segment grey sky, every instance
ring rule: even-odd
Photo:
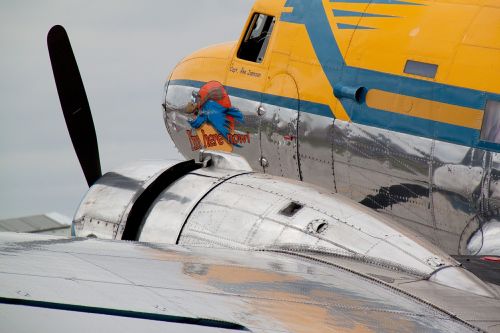
[[[0,219],[55,211],[72,216],[86,190],[86,183],[66,130],[50,66],[46,44],[46,34],[52,25],[61,24],[68,31],[84,82],[91,107],[97,132],[103,171],[136,159],[180,158],[165,129],[160,107],[163,85],[168,74],[180,59],[191,52],[208,45],[238,38],[254,0],[172,0],[150,1],[53,1],[1,1],[0,11]]]

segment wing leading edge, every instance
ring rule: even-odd
[[[335,257],[315,254],[199,248],[89,239],[68,239],[53,237],[4,233],[0,236],[0,328],[4,330],[37,328],[37,332],[64,330],[68,323],[78,323],[77,331],[89,329],[101,321],[107,331],[127,331],[139,327],[154,330],[165,329],[194,332],[210,332],[216,330],[266,332],[354,332],[363,331],[406,332],[420,331],[433,332],[462,332],[475,331],[476,327],[484,329],[500,324],[498,316],[500,305],[498,300],[466,294],[465,292],[433,284],[433,290],[425,290],[430,284],[425,281],[417,281],[407,274]],[[440,305],[419,300],[419,293],[437,293],[443,300]],[[390,285],[403,282],[413,286],[405,291]],[[461,308],[452,307],[457,299],[468,300]],[[62,323],[55,329],[49,318],[58,318]],[[457,316],[447,313],[458,308]],[[29,316],[30,320],[20,320],[21,315]]]

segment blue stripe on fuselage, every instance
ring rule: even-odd
[[[237,97],[253,101],[274,105],[285,108],[292,109],[300,108],[300,110],[308,113],[331,118],[335,118],[329,106],[324,104],[306,101],[302,101],[297,99],[253,91],[229,86],[225,86],[227,93],[231,96]],[[173,80],[168,84],[172,85],[189,86],[198,89],[202,87],[206,82],[191,80]]]
[[[334,9],[333,12],[335,17],[364,17],[391,18],[395,18],[395,16],[388,15],[382,14],[377,14],[361,12],[342,10]]]
[[[364,106],[364,107],[353,101],[346,101],[347,107],[350,108],[351,120],[356,123],[402,133],[429,138],[436,138],[439,140],[467,146],[475,146],[479,139],[480,132],[474,129],[435,121],[427,119],[413,117],[406,115],[389,112],[371,108]]]
[[[347,66],[342,55],[330,26],[322,0],[288,0],[285,7],[293,7],[292,13],[282,13],[281,20],[286,22],[302,24],[306,27],[310,39],[319,61],[332,87],[337,83],[354,87],[362,86],[368,89],[377,89],[399,94],[465,107],[483,110],[487,99],[500,100],[500,95],[459,87],[427,81],[365,69]],[[470,146],[478,145],[480,131],[472,129],[380,110],[371,109],[365,104],[356,104],[346,99],[341,99],[342,104],[353,121],[362,124],[384,128],[395,131],[418,135]],[[395,1],[391,4],[402,4]]]
[[[500,150],[500,145],[494,144],[477,143],[479,139],[479,131],[468,128],[405,115],[382,111],[364,106],[349,100],[345,100],[344,107],[348,110],[353,122],[377,127],[403,133],[430,138],[436,137],[443,141],[469,146],[475,146],[492,150]],[[261,102],[286,108],[295,109],[299,102],[301,112],[333,118],[333,115],[328,105],[306,101],[299,101],[291,98],[261,93],[244,89],[225,86],[229,95],[257,102]],[[190,80],[171,80],[169,85],[187,86],[197,89],[201,88],[206,82]]]
[[[338,29],[345,30],[372,30],[376,28],[356,25],[350,24],[341,23],[337,23],[337,25]]]

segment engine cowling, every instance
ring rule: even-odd
[[[442,270],[450,269],[463,271],[482,294],[492,296],[488,288],[482,282],[460,267],[459,263],[423,238],[397,224],[391,220],[359,204],[306,183],[254,172],[243,158],[231,154],[201,152],[200,163],[170,161],[146,162],[132,165],[106,174],[89,190],[74,219],[74,231],[77,236],[93,236],[101,238],[134,240],[145,242],[245,249],[260,249],[291,252],[304,251],[316,251],[333,255],[339,255],[390,266],[442,284],[457,286]]]

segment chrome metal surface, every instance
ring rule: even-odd
[[[335,124],[334,137],[334,165],[335,179],[338,193],[348,196],[355,201],[388,214],[404,225],[413,229],[424,235],[434,242],[434,227],[432,219],[430,194],[428,187],[430,175],[429,165],[431,161],[432,141],[427,139],[420,139],[406,135],[345,122],[336,120]]]
[[[247,174],[228,178],[206,193],[189,215],[179,240],[179,244],[239,248],[270,248],[309,249],[370,260],[412,272],[424,278],[440,267],[459,265],[456,261],[412,232],[398,226],[392,221],[340,196],[331,194],[307,184],[261,174]],[[211,170],[203,169],[208,175]],[[286,208],[293,204],[293,208]]]
[[[165,189],[155,201],[151,207],[142,223],[139,235],[138,240],[144,242],[151,242],[171,244],[176,244],[187,220],[202,198],[213,189],[226,180],[237,175],[244,173],[244,171],[225,170],[212,166],[212,167],[192,172],[174,183]]]
[[[232,170],[251,172],[252,168],[251,167],[246,159],[239,155],[228,153],[216,151],[209,151],[201,150],[199,156],[199,162],[202,163],[209,161],[205,167],[209,165],[212,167],[217,169]]]
[[[495,190],[491,190],[492,185],[491,174],[496,174],[494,163],[488,161],[497,154],[461,146],[344,122],[336,120],[334,135],[334,163],[335,180],[338,192],[390,216],[403,224],[417,231],[449,253],[453,254],[460,253],[469,254],[467,244],[472,235],[487,222],[498,217],[498,208],[494,205],[497,200]],[[494,251],[495,245],[491,244],[488,251]],[[311,182],[319,184],[313,178]]]
[[[151,205],[144,216],[137,239],[146,242],[228,247],[244,249],[259,248],[295,251],[316,251],[345,256],[405,271],[425,279],[445,267],[454,267],[459,265],[456,261],[417,235],[359,204],[306,183],[269,175],[249,173],[250,167],[240,157],[220,152],[200,152],[200,160],[212,162],[204,168],[193,171],[168,184],[156,198],[152,198]],[[90,190],[78,211],[74,224],[77,235],[114,239],[120,239],[128,221],[127,217],[136,200],[159,176],[174,167],[177,162],[162,162],[135,164],[107,174]],[[461,285],[451,280],[439,279],[440,283],[460,289]],[[244,166],[246,170],[233,170],[239,166]]]
[[[296,84],[292,76],[284,73],[280,73],[268,81],[266,86],[265,93],[280,91],[287,91],[289,95],[287,107],[272,105],[268,99],[270,99],[265,94],[261,106],[266,112],[260,116],[260,139],[261,155],[267,162],[265,167],[262,163],[265,172],[270,174],[293,179],[301,179],[298,154],[298,122],[299,98]]]
[[[429,279],[429,281],[448,286],[452,285],[456,288],[478,295],[486,297],[500,299],[500,291],[490,286],[462,267],[445,267],[434,272]]]
[[[333,119],[321,116],[315,116],[301,111],[299,119],[298,131],[299,153],[299,160],[302,179],[307,182],[321,186],[333,192],[337,192],[336,183],[335,171],[333,165],[333,150],[334,128]]]
[[[431,277],[434,282],[491,297],[500,296],[487,289],[478,279],[464,271],[459,279],[450,279],[451,268],[460,264],[423,238],[364,206],[306,183],[264,174],[252,174],[249,165],[240,157],[227,153],[201,151],[199,157],[207,166],[185,174],[172,183],[165,184],[145,208],[143,219],[135,239],[146,242],[224,247],[244,249],[259,248],[292,251],[318,251],[366,261],[404,271],[424,279]],[[77,235],[114,239],[120,239],[129,222],[127,218],[136,201],[160,175],[176,166],[176,162],[159,161],[132,165],[107,174],[90,189],[76,215],[74,226]],[[494,236],[499,231],[494,224],[491,228]],[[242,165],[245,170],[234,170]],[[482,235],[481,241],[489,238]]]
[[[169,133],[181,153],[188,159],[197,159],[200,150],[204,149],[207,150],[211,147],[205,147],[203,140],[199,140],[199,145],[194,144],[188,137],[197,135],[188,122],[191,116],[186,113],[187,103],[190,101],[192,93],[198,88],[174,84],[171,84],[166,91],[165,98],[165,106],[164,119]],[[257,111],[261,103],[245,99],[231,96],[230,99],[233,107],[238,109],[243,114],[244,122],[235,124],[235,132],[246,134],[249,136],[249,143],[238,146],[226,147],[231,152],[245,157],[252,169],[262,171],[260,164],[261,153],[260,146],[260,132],[259,134],[260,120]]]
[[[478,251],[477,245],[468,245],[471,240],[484,233],[480,230],[490,222],[500,221],[500,159],[499,154],[381,129],[338,120],[303,112],[296,119],[293,109],[284,109],[269,103],[261,103],[230,96],[234,105],[241,109],[245,117],[245,131],[252,133],[252,144],[234,148],[233,152],[245,156],[253,169],[274,175],[303,180],[341,194],[389,216],[405,226],[418,232],[450,254],[473,254]],[[191,88],[172,85],[167,95],[167,102],[166,123],[174,141],[184,155],[189,158],[193,155],[186,147],[186,138],[175,134],[179,125],[184,132],[182,113],[172,106],[186,103]],[[497,237],[489,237],[481,252],[498,253]],[[267,111],[261,116],[255,115],[261,105]],[[292,140],[291,134],[296,130],[298,136]],[[296,148],[299,154],[295,161]]]
[[[260,164],[264,169],[268,167],[269,165],[269,161],[268,163],[267,157],[266,159],[263,155],[260,159]]]
[[[471,293],[463,289],[451,289],[427,280],[415,279],[412,276],[403,274],[399,271],[389,270],[383,267],[376,265],[366,265],[358,261],[343,257],[331,256],[319,253],[304,252],[299,255],[321,262],[332,264],[349,270],[350,271],[360,273],[369,278],[406,293],[438,308],[444,309],[450,313],[475,325],[488,332],[500,332],[500,327],[496,323],[500,320],[495,319],[491,323],[489,318],[497,318],[500,311],[500,301],[494,298],[486,297]],[[496,285],[488,285],[488,289],[493,289],[496,293],[500,292],[500,286]],[[456,280],[460,280],[459,276]]]
[[[242,112],[244,119],[244,123],[235,125],[235,130],[236,130],[242,133],[248,133],[250,137],[250,143],[241,145],[241,147],[233,146],[233,153],[243,156],[255,171],[263,171],[263,169],[260,165],[261,150],[260,145],[260,131],[259,131],[261,119],[255,112],[261,104],[258,102],[238,97],[230,96],[233,107],[238,109]]]
[[[187,175],[173,184],[162,192],[152,205],[142,223],[138,240],[144,242],[153,242],[173,244],[176,243],[187,217],[198,202],[211,188],[217,184],[217,179],[204,177],[196,175]]]
[[[139,316],[152,316],[149,314],[138,314],[139,318],[132,318],[124,316],[112,316],[108,314],[98,314],[73,311],[66,311],[18,305],[8,305],[0,304],[0,328],[8,332],[33,332],[42,333],[69,332],[76,333],[99,332],[117,333],[140,332],[154,332],[161,333],[166,332],[189,333],[221,333],[221,328],[184,324],[158,320],[144,320]],[[226,333],[240,332],[239,330],[223,329]],[[115,312],[104,308],[102,312]],[[157,316],[161,318],[161,314]]]
[[[86,320],[79,320],[71,313],[59,310],[46,311],[38,307],[20,310],[38,322],[36,331],[59,330],[50,321],[56,318],[53,311],[57,312],[63,331],[71,322],[92,329],[93,322],[101,323],[112,332],[125,329],[122,324],[135,328],[177,330],[171,323],[142,319],[143,325],[114,315],[118,311],[161,317],[204,318],[237,324],[253,332],[327,332],[350,331],[407,332],[473,332],[479,327],[493,332],[498,331],[498,301],[473,295],[467,297],[467,302],[455,302],[465,298],[465,293],[425,281],[412,281],[411,275],[357,262],[347,262],[337,257],[329,257],[325,260],[290,254],[174,246],[154,244],[83,239],[48,238],[19,235],[0,234],[0,299],[20,302],[41,302],[90,308],[94,311],[110,311],[104,320],[101,315],[73,312]],[[29,326],[29,320],[14,321],[5,317],[12,313],[12,305],[0,305],[0,331],[18,331]],[[413,297],[367,275],[374,270],[381,276],[394,277],[413,287]],[[430,288],[434,294],[441,294],[444,304],[435,305],[419,300],[419,295],[426,296]],[[191,327],[181,326],[180,332]]]
[[[334,172],[338,192],[390,216],[403,224],[417,231],[449,253],[471,253],[466,250],[469,239],[484,223],[498,217],[498,208],[490,207],[496,200],[492,195],[495,191],[488,191],[492,183],[490,173],[494,173],[490,160],[493,154],[480,150],[422,138],[344,122],[336,120],[334,135]],[[497,245],[488,246],[489,251]]]
[[[477,231],[477,226],[470,224],[478,212],[477,208],[482,197],[480,188],[482,187],[486,154],[481,151],[441,142],[436,142],[433,161],[433,175],[432,179],[434,211],[436,230],[436,237],[445,246],[455,253],[467,254],[462,251],[460,245],[455,249],[461,238],[469,239],[472,232]]]
[[[467,249],[469,253],[476,255],[493,255],[500,256],[500,221],[493,220],[481,226],[470,239],[467,245]]]
[[[167,129],[179,152],[187,158],[185,159],[194,159],[198,153],[198,150],[194,150],[186,133],[191,131],[191,127],[188,122],[190,120],[190,116],[185,112],[188,102],[190,102],[192,94],[195,89],[194,87],[188,87],[173,85],[167,85],[168,90],[166,90],[164,106],[164,119]]]
[[[266,173],[293,179],[300,179],[300,174],[297,153],[297,119],[298,115],[297,108],[296,110],[264,104],[267,111],[261,118],[260,132],[261,146],[261,154],[268,162],[264,169]]]
[[[180,162],[178,161],[144,161],[134,163],[124,167],[119,168],[106,174],[93,185],[88,191],[74,217],[73,225],[77,236],[81,236],[86,237],[90,235],[100,238],[110,239],[121,238],[128,216],[135,202],[143,191],[159,176],[165,171]]]
[[[259,116],[263,116],[266,112],[265,108],[261,105],[260,107],[259,105],[257,112]]]

